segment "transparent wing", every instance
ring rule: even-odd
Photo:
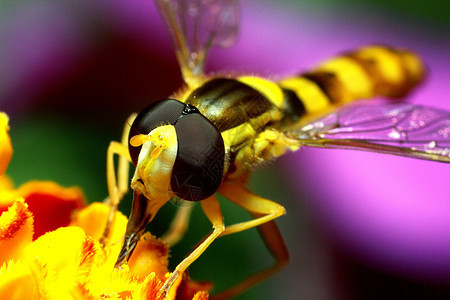
[[[299,130],[289,133],[290,137],[297,139],[302,145],[316,147],[364,150],[416,158],[446,162],[450,162],[450,112],[438,109],[405,103],[384,104],[370,103],[361,103],[345,107],[305,126]]]
[[[184,80],[188,84],[195,84],[196,77],[202,77],[206,58],[211,47],[227,47],[233,44],[237,36],[239,23],[239,8],[236,0],[155,0],[162,16],[171,35],[175,48],[177,58],[179,62]]]

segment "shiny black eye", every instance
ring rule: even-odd
[[[182,114],[182,113],[186,105],[174,99],[169,99],[167,100],[161,101],[153,103],[140,112],[135,119],[130,129],[128,141],[134,136],[140,134],[147,134],[157,127],[163,125],[174,124]],[[129,152],[133,163],[136,167],[141,147],[133,147],[128,143]]]
[[[175,124],[175,129],[177,134],[178,148],[177,155],[172,172],[171,183],[172,191],[183,200],[196,201],[202,200],[214,194],[217,190],[222,180],[224,165],[225,152],[223,139],[220,133],[214,125],[196,110],[196,113],[189,113],[180,118]]]
[[[192,201],[197,201],[202,200],[214,194],[217,190],[222,180],[225,154],[224,143],[221,135],[217,128],[193,106],[185,104],[173,99],[169,99],[151,104],[138,114],[131,127],[129,135],[129,139],[134,136],[140,134],[148,134],[158,126],[170,124],[174,125],[177,136],[178,149],[177,150],[177,156],[173,168],[171,178],[171,187],[173,192],[182,199]],[[129,152],[134,165],[136,166],[141,147],[134,147],[129,144]]]

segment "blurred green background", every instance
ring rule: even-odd
[[[176,62],[165,32],[154,34],[154,28],[139,28],[143,25],[156,26],[151,21],[133,22],[133,10],[117,19],[106,1],[81,2],[69,1],[39,1],[40,5],[33,1],[0,1],[0,73],[0,108],[11,116],[11,134],[14,150],[13,158],[7,172],[17,185],[33,179],[55,181],[64,186],[81,186],[89,202],[102,201],[107,195],[105,175],[106,150],[110,141],[119,139],[125,119],[132,111],[137,111],[151,101],[165,97],[182,85]],[[281,166],[295,157],[289,154],[278,164],[271,164],[254,174],[251,184],[256,193],[285,205],[289,214],[277,221],[289,245],[302,244],[302,251],[296,246],[292,265],[279,274],[242,295],[238,299],[337,299],[348,294],[346,278],[335,281],[336,264],[332,263],[338,255],[330,250],[301,195],[295,194],[286,182],[287,176]],[[283,0],[278,2],[268,1],[243,1],[245,9],[256,9],[260,7],[277,7],[272,20],[266,21],[275,23],[286,11],[312,14],[319,25],[323,17],[329,19],[336,15],[335,24],[339,24],[343,11],[346,18],[362,19],[369,11],[372,18],[398,18],[403,21],[399,26],[418,21],[435,33],[448,41],[450,1],[429,1],[348,1],[295,1]],[[220,290],[254,272],[270,265],[273,261],[254,229],[220,239],[189,269],[193,279],[213,281]],[[46,65],[32,60],[33,44],[46,37],[32,34],[33,24],[27,16],[44,16],[47,9],[50,13],[65,12],[49,29],[49,33],[62,22],[69,22],[67,31],[75,36],[66,47],[71,54],[67,57],[62,56],[64,67],[48,64],[57,71],[46,70]],[[210,225],[197,205],[191,219],[189,231],[181,242],[172,249],[172,267],[210,230]],[[160,235],[167,227],[175,210],[172,203],[163,208],[149,228],[155,234]],[[221,199],[227,225],[248,218],[247,214]],[[26,69],[28,63],[38,66],[13,82],[11,73],[15,66]],[[406,289],[412,289],[405,283],[382,274],[388,282]],[[121,204],[121,210],[128,215],[130,204],[130,193]],[[429,290],[430,295],[448,295],[445,289]],[[25,53],[12,51],[16,42],[30,41],[18,48]],[[299,170],[298,180],[307,175],[307,171]],[[143,19],[153,8],[147,8],[142,11]],[[290,275],[300,271],[303,275],[297,279]],[[2,55],[2,50],[16,54],[12,56]],[[50,61],[59,60],[59,56],[50,57]],[[77,23],[76,29],[72,28],[70,22]],[[50,43],[46,47],[62,47]],[[72,53],[79,46],[82,52]],[[135,1],[136,6],[144,1]],[[21,38],[20,34],[31,34]],[[22,60],[22,54],[29,59]]]

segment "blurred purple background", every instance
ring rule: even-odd
[[[286,298],[296,299],[300,295],[309,299],[369,298],[381,289],[401,290],[448,297],[450,281],[450,168],[445,164],[353,151],[303,149],[280,159],[276,171],[294,193],[277,190],[278,198],[288,209],[288,215],[279,221],[292,255],[292,264],[284,271],[258,288],[267,298],[285,293]],[[126,1],[47,1],[3,2],[0,12],[0,109],[7,111],[16,120],[26,122],[28,116],[40,113],[60,115],[64,118],[78,119],[81,124],[94,127],[101,123],[119,135],[123,121],[131,111],[137,111],[151,101],[165,97],[181,86],[181,79],[169,39],[152,2],[148,0]],[[218,49],[212,53],[208,67],[209,71],[230,70],[274,76],[288,75],[305,69],[339,52],[372,43],[396,45],[413,49],[423,57],[429,69],[427,81],[408,97],[408,101],[450,110],[448,81],[450,68],[448,26],[404,14],[398,14],[369,3],[354,5],[350,2],[325,1],[319,5],[300,2],[259,2],[242,0],[242,29],[236,46],[230,49]]]

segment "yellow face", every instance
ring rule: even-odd
[[[174,125],[164,125],[156,128],[147,135],[136,135],[130,140],[130,144],[135,147],[142,146],[133,178],[131,182],[131,188],[145,195],[148,200],[160,200],[156,202],[166,202],[174,195],[171,189],[170,183],[173,166],[177,155],[177,137]]]

